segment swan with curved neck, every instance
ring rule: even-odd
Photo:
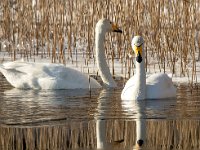
[[[0,65],[0,69],[1,73],[5,76],[8,82],[13,86],[17,88],[24,89],[80,89],[97,88],[101,88],[101,85],[94,79],[90,77],[90,80],[88,79],[88,75],[82,73],[74,69],[65,66],[60,64],[41,63],[14,61],[15,62],[10,62]],[[106,87],[115,87],[116,84],[111,75],[106,61],[104,46],[104,41],[106,32],[122,32],[118,27],[107,19],[101,19],[96,25],[95,34],[95,38],[97,66],[99,70],[102,79]]]
[[[136,71],[135,75],[128,80],[121,94],[121,99],[124,100],[137,100],[152,99],[156,99],[167,98],[176,97],[176,89],[173,84],[171,78],[169,78],[167,74],[161,73],[154,74],[149,77],[146,80],[145,61],[145,52],[143,49],[144,41],[142,37],[140,36],[135,36],[132,41],[132,46],[133,50],[136,55]]]
[[[122,33],[122,31],[114,24],[107,19],[101,19],[97,24],[95,30],[95,44],[96,54],[97,66],[99,70],[99,73],[103,81],[105,86],[110,88],[115,87],[117,86],[116,82],[113,79],[106,61],[105,51],[104,47],[105,35],[106,33],[111,31],[113,32],[117,32]]]

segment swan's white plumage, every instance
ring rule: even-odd
[[[156,99],[167,98],[176,97],[176,89],[173,84],[172,81],[172,80],[167,74],[161,73],[157,73],[152,75],[147,78],[146,79],[146,90],[145,99]],[[133,99],[135,94],[135,88],[136,88],[134,83],[137,83],[136,76],[132,76],[127,82],[122,92],[121,97],[122,100],[135,100],[137,99]]]
[[[176,97],[176,89],[173,84],[172,80],[167,74],[161,73],[156,73],[158,74],[154,74],[147,78],[146,82],[147,84],[146,83],[147,88],[146,93],[147,91],[147,98],[150,99],[156,99],[165,98]]]
[[[41,63],[25,62],[16,61],[12,62],[4,63],[0,68],[0,70],[4,75],[8,81],[11,85],[17,88],[24,89],[78,89],[76,88],[82,89],[89,88],[89,83],[88,76],[76,70],[70,68],[64,67],[66,66],[59,64]],[[97,81],[92,78],[90,78],[90,87],[93,88],[101,88],[101,86]]]
[[[22,62],[16,61],[14,62],[9,62],[4,64],[0,66],[0,70],[6,78],[11,85],[17,88],[26,89],[78,89],[97,88],[101,88],[101,85],[94,79],[90,77],[90,82],[88,76],[78,71],[71,68],[68,68],[60,64],[40,63]],[[123,32],[119,28],[107,19],[102,19],[98,21],[95,30],[95,43],[97,64],[100,74],[105,86],[110,87],[115,87],[116,84],[111,75],[106,61],[104,46],[105,34],[112,31],[115,32]]]
[[[154,74],[146,78],[145,65],[144,59],[145,57],[145,51],[142,50],[141,52],[142,54],[141,55],[143,59],[142,62],[137,62],[136,60],[136,71],[135,75],[128,80],[121,94],[121,99],[124,100],[132,100],[151,99],[156,99],[167,98],[176,97],[176,89],[173,84],[172,80],[167,74],[161,73]],[[132,44],[133,50],[135,46],[138,46],[143,45],[143,40],[141,36],[135,36],[133,39]]]
[[[96,54],[97,66],[99,70],[99,73],[104,83],[104,86],[110,88],[116,87],[117,85],[112,76],[109,69],[107,62],[104,60],[106,60],[104,44],[106,31],[107,32],[111,32],[109,31],[118,32],[122,32],[119,28],[107,19],[101,19],[97,24],[95,30],[95,44]]]

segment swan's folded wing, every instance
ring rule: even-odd
[[[158,87],[162,88],[160,87],[164,88],[168,88],[172,86],[173,85],[172,80],[167,74],[163,73],[157,73],[155,74],[154,74],[148,77],[146,81],[146,84],[151,85],[155,85],[153,86],[160,88]]]
[[[131,87],[129,86],[134,86],[136,81],[135,76],[131,77],[127,82],[126,81],[125,88]]]
[[[172,80],[167,74],[159,73],[158,74],[154,74],[147,78],[146,85],[147,83],[147,98],[153,99],[166,98],[172,97],[176,97],[176,89],[173,84]]]
[[[28,76],[32,76],[36,78],[47,77],[53,77],[51,78],[56,77],[52,74],[54,74],[54,70],[57,69],[59,70],[59,68],[57,68],[58,65],[46,63],[38,63],[26,62],[14,61],[16,62],[11,62],[3,64],[4,68],[8,70],[9,68],[9,70],[13,70],[13,71],[15,70],[17,74],[17,71],[21,73],[26,74]],[[53,67],[56,69],[52,70],[48,68],[52,68]]]
[[[134,88],[136,80],[135,82],[135,76],[134,76],[130,78],[126,83],[122,91],[121,95],[121,99],[124,100],[130,100],[132,97],[133,90],[132,89]]]
[[[9,62],[5,63],[2,65],[3,69],[8,70],[6,71],[18,74],[18,73],[21,74],[25,74],[23,75],[28,74],[27,68],[29,71],[31,67],[30,67],[29,63],[26,63],[18,61],[13,61],[15,62]]]
[[[23,88],[44,89],[65,89],[86,88],[99,88],[101,87],[97,81],[93,79],[90,80],[90,85],[89,83],[89,79],[88,75],[82,73],[74,69],[68,68],[63,65],[59,64],[41,63],[19,62],[9,62],[4,65],[3,68],[7,73],[4,74],[9,82],[15,87],[19,88]]]

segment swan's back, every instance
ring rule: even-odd
[[[176,89],[173,84],[172,79],[166,74],[162,73],[158,73],[150,76],[146,79],[146,92],[145,99],[159,99],[176,97]],[[121,97],[122,100],[135,100],[135,96],[136,97],[138,92],[136,88],[137,87],[138,79],[134,76],[127,81],[127,82],[122,92]]]
[[[3,64],[0,68],[0,70],[6,78],[11,85],[17,88],[24,89],[78,89],[84,89],[89,88],[89,86],[92,88],[101,88],[100,84],[95,80],[93,78],[89,78],[91,79],[90,86],[89,83],[88,76],[76,70],[69,68],[68,68],[63,65],[59,64],[41,63],[36,63],[26,62],[14,61],[16,62],[11,62]]]
[[[161,73],[156,73],[158,74],[154,74],[147,78],[146,82],[146,86],[147,96],[146,94],[147,99],[156,99],[165,98],[176,97],[176,89],[173,84],[172,80],[167,74]]]

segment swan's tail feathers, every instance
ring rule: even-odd
[[[10,84],[14,87],[18,87],[18,84],[21,82],[18,82],[20,78],[24,77],[25,76],[22,76],[26,74],[23,72],[21,72],[17,70],[12,68],[13,69],[8,69],[1,65],[0,67],[0,71],[5,77]]]
[[[0,72],[6,77],[10,75],[14,76],[25,75],[26,73],[19,71],[13,68],[9,69],[5,68],[2,66],[0,66]]]
[[[5,70],[4,66],[1,64],[0,65],[0,71],[3,75],[3,73]]]

